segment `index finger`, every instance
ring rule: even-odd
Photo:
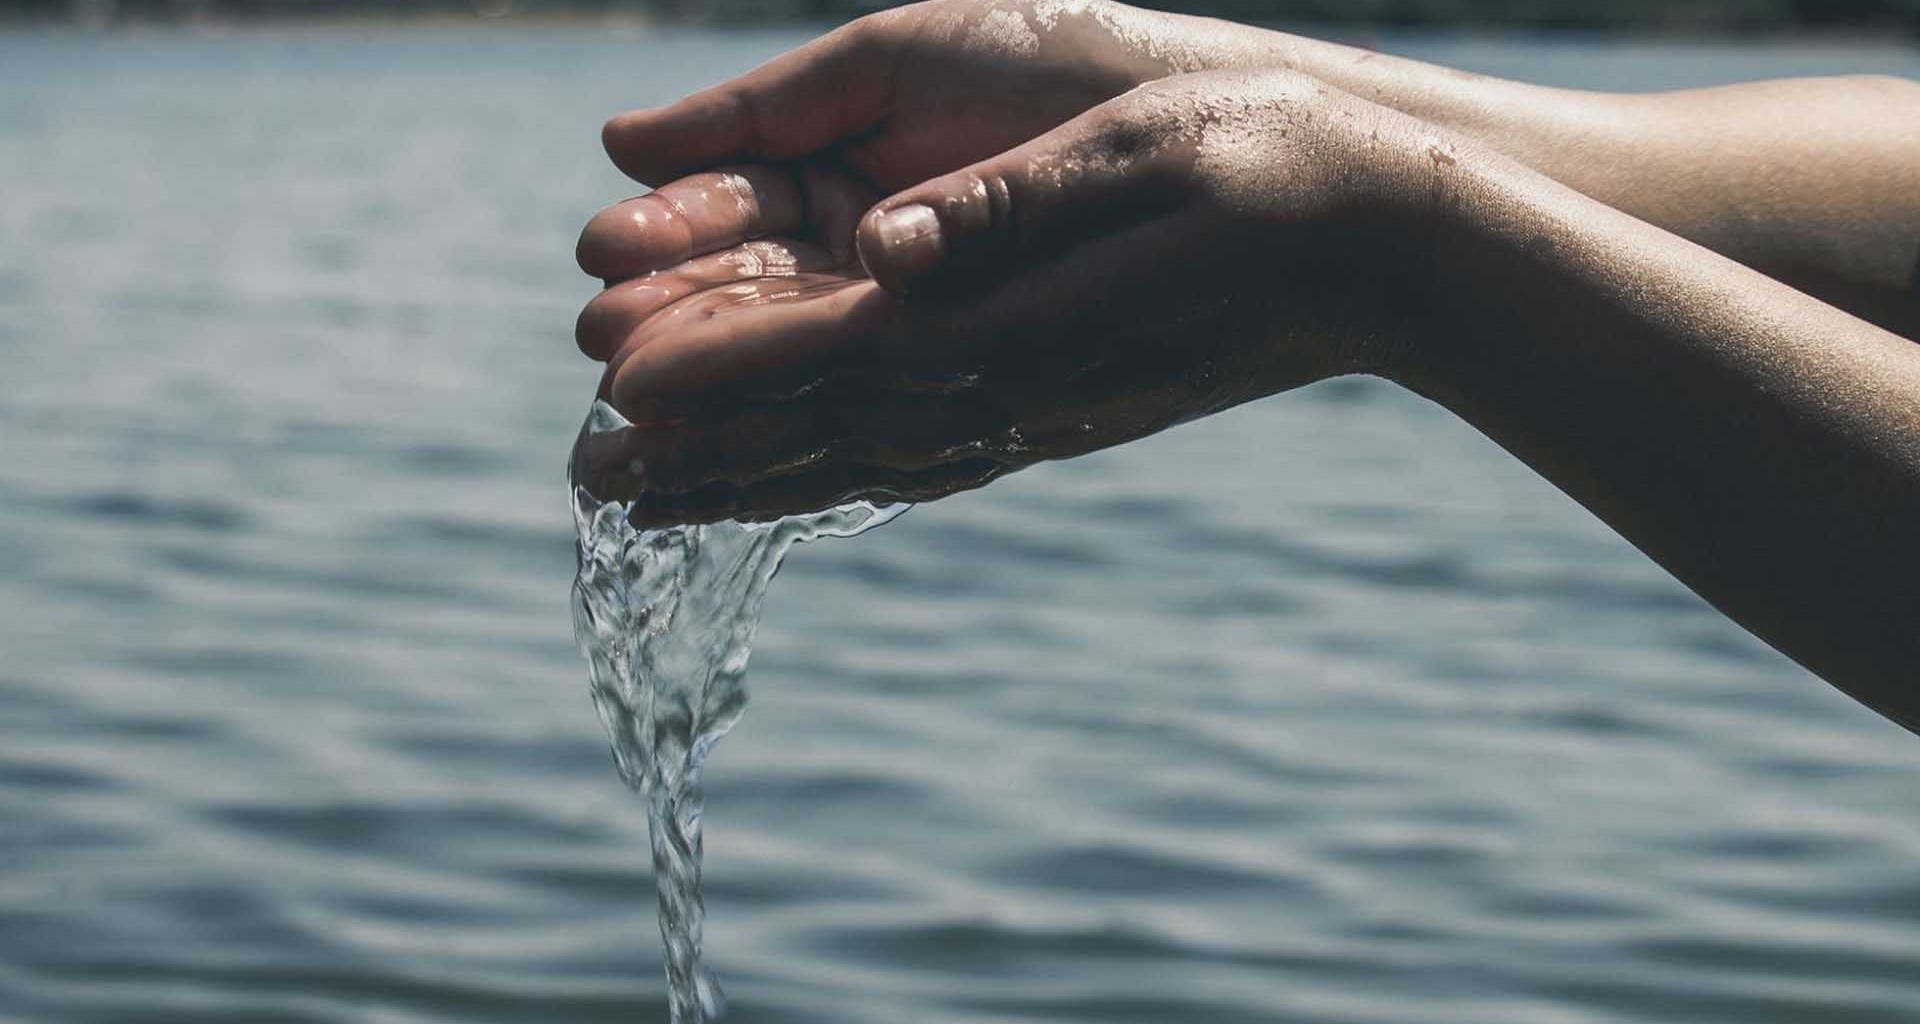
[[[652,272],[753,239],[770,235],[802,235],[845,263],[853,262],[853,227],[878,196],[856,179],[835,169],[812,164],[782,166],[745,164],[677,179],[650,193],[603,210],[590,221],[576,246],[576,258],[585,272],[605,280],[622,280]]]
[[[734,79],[693,94],[667,106],[621,114],[606,122],[602,135],[607,154],[622,171],[645,184],[656,185],[716,164],[744,160],[791,160],[817,152],[863,133],[879,122],[892,92],[894,62],[883,51],[884,43],[873,22],[863,18],[816,39]]]

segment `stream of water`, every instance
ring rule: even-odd
[[[713,744],[735,724],[749,700],[744,678],[765,592],[791,545],[822,536],[853,536],[898,516],[907,506],[854,504],[765,523],[730,522],[639,530],[630,523],[631,502],[598,500],[580,478],[576,458],[569,473],[577,537],[578,573],[572,595],[576,639],[589,664],[593,699],[608,733],[619,775],[646,803],[673,1024],[699,1024],[722,1015],[725,997],[702,958],[704,907],[700,892],[704,800],[701,784],[702,766]],[[630,425],[613,408],[596,401],[575,447]]]

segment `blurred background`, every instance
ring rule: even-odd
[[[750,67],[858,8],[808,0],[640,4],[12,3],[0,39],[0,1022],[542,1022],[665,1020],[642,809],[618,785],[570,637],[571,537],[562,465],[597,375],[569,340],[574,313],[595,289],[571,267],[573,237],[591,212],[634,191],[598,153],[598,124]],[[1442,411],[1384,385],[1345,379],[1262,402],[1118,451],[1028,471],[856,539],[800,549],[771,593],[751,679],[755,703],[709,764],[707,940],[740,1022],[1480,1024],[1912,1024],[1920,1013],[1920,741],[1860,708],[1735,628],[1558,493]],[[1216,7],[1471,70],[1577,87],[1648,90],[1773,76],[1865,72],[1920,76],[1915,1],[1283,0]]]

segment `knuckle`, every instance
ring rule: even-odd
[[[967,234],[979,233],[994,240],[998,246],[1017,246],[1018,215],[1023,203],[1019,200],[1014,177],[997,169],[966,171],[959,177],[950,193],[948,213]]]

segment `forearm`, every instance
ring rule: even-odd
[[[1494,156],[1462,153],[1456,166],[1439,170],[1458,202],[1447,222],[1460,225],[1437,264],[1445,335],[1415,353],[1399,378],[1453,410],[1536,469],[1745,627],[1875,709],[1920,733],[1920,347]]]
[[[1186,34],[1201,41],[1196,59],[1237,67],[1283,67],[1313,76],[1341,90],[1480,141],[1565,185],[1912,338],[1920,331],[1920,83],[1888,78],[1804,79],[1655,94],[1614,94],[1552,88],[1488,77],[1308,38],[1204,19],[1188,19]]]

